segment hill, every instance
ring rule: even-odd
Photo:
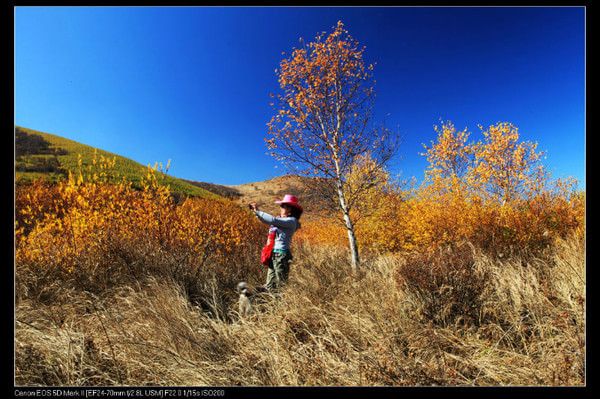
[[[206,190],[223,197],[231,199],[239,199],[242,195],[238,190],[232,187],[211,183],[194,181],[190,180],[182,179],[184,181],[188,183]]]
[[[51,181],[55,181],[66,178],[69,170],[76,171],[80,154],[84,166],[91,164],[95,150],[98,156],[116,157],[115,172],[118,176],[123,176],[139,188],[142,177],[147,173],[147,167],[128,158],[52,134],[17,126],[15,130],[15,158],[16,179],[18,184],[40,178]],[[305,211],[303,218],[308,219],[331,211],[332,206],[320,198],[315,187],[315,179],[296,175],[285,175],[264,181],[254,182],[238,185],[222,185],[176,178],[168,175],[163,175],[175,194],[217,198],[228,198],[244,206],[251,202],[257,202],[263,210],[275,214],[279,213],[278,207],[274,202],[289,193],[298,196]]]
[[[116,175],[124,177],[134,185],[139,187],[142,178],[147,172],[147,167],[130,159],[55,135],[18,126],[15,130],[15,167],[17,184],[27,182],[39,178],[51,181],[56,181],[64,178],[68,175],[68,171],[76,171],[78,166],[78,156],[81,155],[84,167],[90,164],[96,151],[98,157],[102,156],[116,159],[114,171]],[[163,174],[165,180],[175,194],[214,198],[218,198],[218,195],[197,185],[191,184],[187,181]]]
[[[245,205],[251,202],[256,202],[261,208],[267,212],[275,214],[279,213],[279,206],[273,202],[279,200],[286,194],[296,195],[305,212],[302,219],[310,219],[315,216],[331,212],[334,205],[331,204],[319,197],[318,182],[312,178],[295,175],[284,175],[269,180],[236,185],[227,187],[236,190],[239,194],[236,200]]]

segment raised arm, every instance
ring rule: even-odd
[[[282,228],[296,228],[296,220],[291,217],[282,218],[273,216],[263,211],[255,210],[254,212],[258,218],[260,220],[264,223],[267,224]]]

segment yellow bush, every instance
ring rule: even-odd
[[[416,190],[404,192],[390,184],[388,175],[381,174],[381,181],[365,194],[353,215],[360,248],[367,251],[386,252],[413,251],[424,253],[459,242],[469,241],[491,253],[500,255],[542,250],[558,237],[565,238],[573,231],[583,235],[585,214],[585,194],[575,190],[576,182],[572,179],[551,181],[543,166],[539,163],[542,153],[536,152],[536,144],[519,142],[518,128],[509,123],[501,123],[489,127],[484,133],[485,141],[473,144],[467,142],[469,135],[466,129],[458,133],[450,121],[437,128],[438,138],[425,152],[429,163],[424,183]],[[333,240],[334,229],[320,224],[314,240]],[[340,237],[345,238],[345,233],[339,232]]]
[[[332,217],[321,217],[316,219],[302,221],[302,228],[294,235],[294,240],[300,243],[308,240],[311,244],[322,245],[326,245],[338,247],[348,247],[348,240],[346,230],[342,223],[339,219]]]
[[[199,258],[210,256],[222,260],[233,253],[251,246],[257,249],[263,230],[259,222],[247,211],[228,200],[216,200],[190,197],[178,206],[173,201],[168,187],[158,181],[156,170],[149,168],[141,190],[135,190],[128,182],[108,183],[105,171],[110,169],[110,161],[102,160],[98,166],[94,161],[95,169],[83,170],[52,187],[40,182],[18,188],[16,208],[17,264],[27,263],[44,267],[53,267],[72,273],[81,257],[106,251],[107,240],[135,243],[142,240],[157,248],[185,248]]]

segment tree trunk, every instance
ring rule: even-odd
[[[357,242],[355,236],[353,224],[348,214],[344,212],[344,219],[348,233],[351,254],[352,268],[353,273],[358,272],[360,261]]]
[[[351,264],[353,273],[358,272],[360,261],[357,242],[352,221],[349,214],[348,208],[342,188],[339,183],[337,189],[341,208],[344,216],[344,221],[347,229],[350,247],[351,255]]]

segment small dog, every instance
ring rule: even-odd
[[[246,282],[240,282],[237,286],[237,291],[239,294],[238,307],[239,313],[241,317],[245,317],[251,314],[252,310],[252,306],[250,298],[252,296]]]
[[[265,298],[263,296],[270,293],[266,286],[261,285],[250,288],[246,282],[240,282],[237,286],[236,290],[239,295],[238,306],[238,310],[241,317],[247,316],[253,313],[253,303],[256,299],[260,303],[264,302]]]

